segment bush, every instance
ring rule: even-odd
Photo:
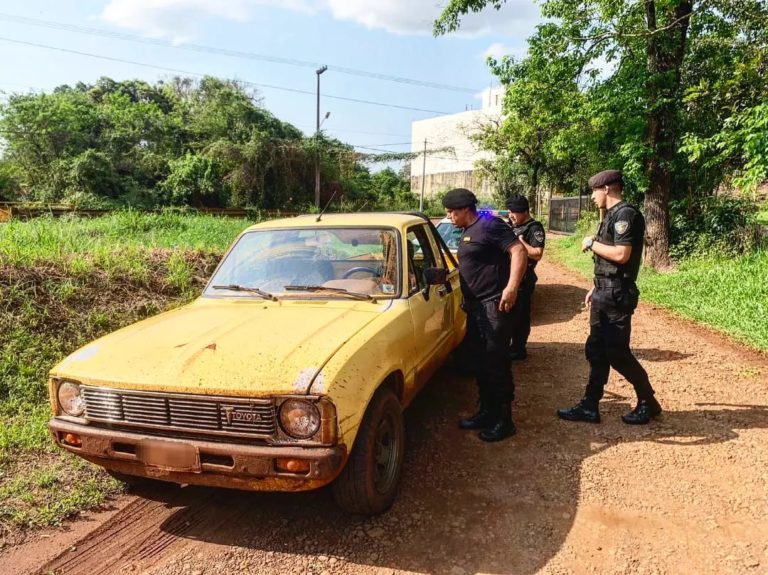
[[[70,160],[66,166],[66,196],[75,197],[79,194],[88,198],[111,197],[118,197],[122,192],[120,177],[117,173],[111,159],[101,152],[89,149]]]
[[[756,210],[753,203],[739,198],[723,197],[708,197],[691,207],[685,201],[671,204],[671,229],[670,254],[675,261],[690,257],[699,257],[709,255],[721,255],[732,256],[744,254],[754,250],[759,245],[760,235],[756,220]]]
[[[0,161],[0,201],[6,201],[11,200],[17,197],[19,190],[19,185],[17,180],[13,174],[10,164],[1,160]]]
[[[598,212],[590,210],[582,211],[576,226],[575,236],[579,238],[580,242],[582,237],[596,234],[598,226]]]
[[[167,196],[172,205],[192,205],[199,204],[203,197],[217,198],[213,203],[218,205],[226,193],[222,166],[215,160],[207,156],[187,153],[186,155],[169,162],[170,172],[166,180],[162,181],[159,187]]]

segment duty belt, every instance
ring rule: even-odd
[[[602,288],[620,287],[630,285],[631,285],[635,282],[629,278],[620,278],[616,277],[612,278],[600,277],[594,277],[594,283],[595,287]]]

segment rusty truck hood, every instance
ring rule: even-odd
[[[389,306],[390,302],[373,303],[342,300],[320,301],[307,300],[270,302],[257,300],[240,301],[201,298],[188,306],[147,319],[94,341],[68,357],[52,370],[51,376],[70,378],[84,384],[157,391],[248,396],[278,393],[307,393],[315,376],[330,357],[350,338]]]

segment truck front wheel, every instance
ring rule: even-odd
[[[366,412],[351,453],[344,469],[333,485],[335,500],[340,507],[351,513],[369,515],[375,515],[386,511],[392,504],[395,498],[401,474],[404,451],[404,426],[402,408],[396,396],[391,390],[384,388],[376,392]]]

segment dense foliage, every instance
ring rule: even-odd
[[[373,174],[352,147],[325,135],[305,138],[299,129],[278,119],[260,105],[257,98],[236,82],[207,77],[199,81],[177,78],[152,85],[136,80],[118,82],[104,77],[92,85],[59,86],[51,93],[12,94],[0,109],[0,135],[4,141],[0,163],[0,198],[71,203],[82,206],[117,206],[150,207],[174,205],[300,210],[314,202],[315,164],[319,152],[324,201],[336,190],[337,200],[390,209],[416,206],[408,180],[391,170]]]
[[[497,126],[489,126],[479,139],[483,147],[497,152],[497,161],[483,166],[487,174],[509,188],[535,193],[543,184],[553,191],[568,194],[583,191],[589,174],[604,168],[623,168],[628,179],[630,195],[637,201],[643,193],[650,242],[646,261],[656,268],[668,265],[670,243],[683,236],[674,225],[711,209],[710,198],[723,186],[753,193],[768,174],[768,4],[758,0],[587,0],[541,0],[544,21],[529,42],[526,58],[491,61],[492,70],[507,87],[504,120]],[[435,26],[436,34],[458,29],[461,15],[487,8],[506,9],[504,0],[451,0]]]

